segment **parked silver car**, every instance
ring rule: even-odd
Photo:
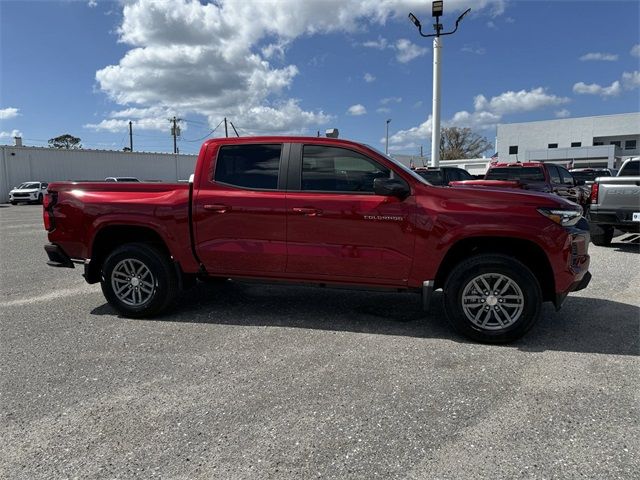
[[[28,182],[25,182],[11,190],[9,193],[9,200],[12,205],[15,205],[20,202],[33,203],[42,203],[44,196],[47,192],[48,184],[47,182],[32,181]]]

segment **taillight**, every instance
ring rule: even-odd
[[[57,200],[57,192],[49,192],[44,196],[43,201],[43,218],[44,226],[47,231],[51,231],[55,228],[55,224],[53,212],[53,207]]]
[[[593,183],[591,189],[590,199],[590,203],[595,204],[599,203],[598,202],[599,184],[597,183]]]

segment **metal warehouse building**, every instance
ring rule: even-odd
[[[619,168],[623,161],[628,158],[640,155],[640,113],[621,114],[507,124],[498,124],[497,131],[496,150],[501,161],[551,161],[555,163],[569,163],[573,160],[575,167],[598,167]]]
[[[77,149],[57,149],[45,147],[34,147],[20,146],[17,140],[18,145],[8,146],[0,146],[0,203],[8,202],[8,192],[15,186],[26,181],[43,181],[47,182],[58,181],[102,180],[110,176],[130,176],[149,181],[172,181],[187,180],[194,169],[197,156],[178,154]]]

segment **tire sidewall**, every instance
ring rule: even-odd
[[[149,316],[156,314],[166,307],[170,300],[174,297],[176,288],[175,275],[172,271],[171,267],[158,250],[150,246],[139,244],[129,244],[118,248],[108,256],[103,264],[101,276],[101,286],[104,294],[110,305],[124,315],[133,318]],[[119,262],[126,259],[134,259],[143,263],[151,272],[155,281],[155,289],[151,298],[141,306],[128,305],[120,300],[113,290],[111,279],[112,272]]]
[[[457,331],[475,340],[487,343],[504,343],[513,341],[525,334],[536,322],[540,314],[542,299],[542,294],[538,281],[531,271],[522,263],[511,257],[495,255],[480,255],[463,262],[454,268],[446,282],[444,292],[445,309],[448,320]],[[501,330],[485,330],[472,323],[466,316],[462,307],[462,295],[469,282],[480,275],[489,273],[502,274],[512,279],[522,291],[524,298],[524,305],[523,312],[515,323]]]

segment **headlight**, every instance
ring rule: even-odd
[[[537,211],[554,222],[562,226],[572,226],[577,224],[580,220],[582,216],[582,209],[578,210],[569,210],[555,209],[539,208]]]

